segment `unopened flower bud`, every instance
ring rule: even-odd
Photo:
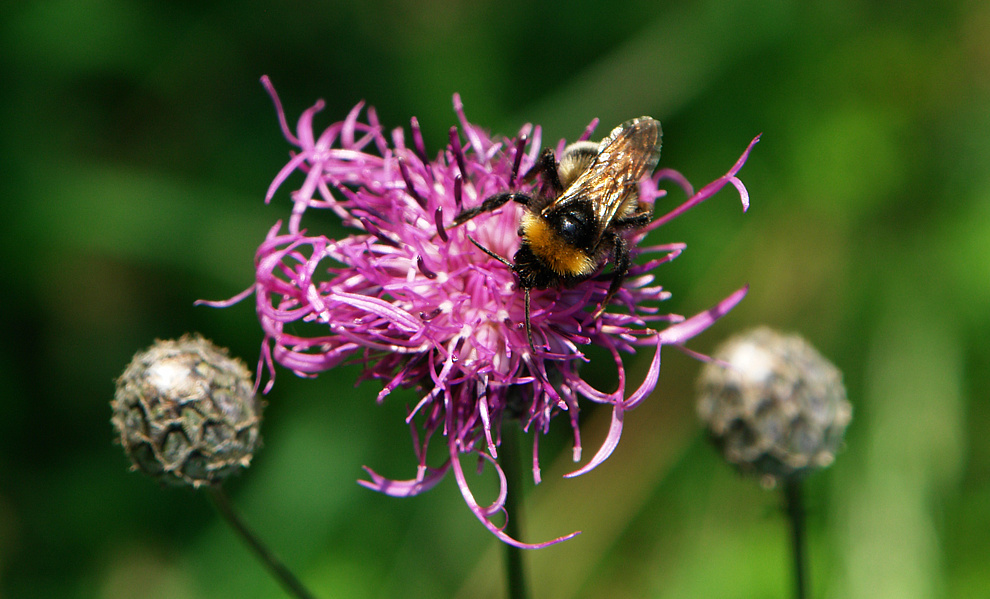
[[[199,336],[185,335],[178,340],[157,341],[148,350],[137,353],[117,382],[115,398],[111,403],[113,411],[112,422],[134,467],[162,482],[196,487],[217,482],[248,465],[254,452],[260,446],[260,426],[262,403],[254,394],[251,373],[240,360],[228,356],[226,351]]]
[[[699,415],[707,426],[710,436],[727,461],[742,471],[762,475],[764,484],[771,486],[780,478],[799,477],[833,463],[852,413],[843,384],[841,372],[800,336],[780,334],[767,328],[759,328],[729,339],[712,355],[715,360],[704,367],[700,380]]]

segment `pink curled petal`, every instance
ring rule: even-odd
[[[382,403],[387,395],[388,395],[397,387],[404,382],[404,380],[413,364],[410,362],[405,365],[382,389],[379,393],[376,399],[376,403]]]
[[[486,150],[486,145],[482,140],[477,131],[474,125],[470,124],[466,117],[463,103],[459,94],[455,93],[453,97],[454,109],[461,123],[461,127],[471,146],[474,150],[480,154],[484,154]]]
[[[421,327],[421,321],[412,315],[384,300],[372,297],[340,292],[333,294],[332,299],[336,302],[353,306],[386,319],[405,331],[418,331]]]
[[[752,140],[743,153],[726,174],[705,186],[678,207],[651,223],[645,230],[653,230],[663,225],[714,195],[726,185],[731,183],[735,176],[745,163],[753,147],[760,139],[759,135]],[[748,208],[748,192],[742,199],[744,208]],[[666,178],[674,178],[672,175]]]
[[[341,142],[343,146],[349,148],[355,146],[355,131],[357,123],[357,119],[365,103],[362,99],[358,104],[354,106],[345,118],[341,132]]]
[[[669,261],[678,256],[686,249],[687,245],[684,243],[669,243],[671,244],[666,244],[651,246],[641,246],[637,248],[640,253],[658,253],[667,252],[672,255],[671,257],[662,259],[665,261]]]
[[[276,374],[270,347],[269,339],[266,338],[262,343],[262,347],[259,356],[257,367],[257,371],[255,383],[255,392],[257,392],[262,376],[262,371],[265,370],[268,372],[268,381],[264,388],[263,393],[268,394],[273,386]]]
[[[411,497],[431,489],[443,479],[450,466],[450,461],[438,469],[427,468],[428,474],[419,479],[401,480],[394,480],[383,477],[365,465],[363,468],[372,480],[357,480],[358,484],[366,488],[394,497]]]
[[[337,161],[333,159],[347,152],[343,149],[331,150],[331,147],[341,133],[342,127],[333,126],[328,128],[317,138],[312,143],[308,153],[310,157],[309,161],[312,166],[309,175],[315,172],[318,177],[325,173],[332,172]]]
[[[274,358],[280,364],[296,373],[315,374],[337,367],[347,359],[353,351],[359,348],[355,343],[337,347],[334,352],[328,351],[314,354],[292,351],[281,345],[277,345],[274,350]]]
[[[673,169],[665,168],[663,169],[658,169],[653,175],[652,180],[658,183],[659,181],[667,179],[672,181],[682,188],[687,196],[690,197],[694,195],[694,188],[684,175]]]
[[[458,486],[467,505],[483,525],[494,535],[502,541],[508,544],[521,549],[538,549],[547,547],[572,538],[581,532],[577,531],[546,542],[533,544],[521,542],[511,537],[504,532],[503,528],[496,525],[489,519],[491,515],[504,510],[505,487],[506,483],[502,469],[485,454],[479,454],[493,463],[500,478],[500,493],[496,501],[486,508],[482,508],[475,499],[468,485],[462,468],[456,456],[451,460]],[[505,518],[512,517],[506,513]]]
[[[735,176],[746,162],[752,149],[760,140],[762,136],[762,132],[752,139],[743,153],[730,170],[728,174],[730,176]]]
[[[739,193],[744,212],[748,211],[749,205],[749,193],[742,181],[736,177],[730,177],[729,182],[736,188]]]
[[[661,356],[662,336],[656,335],[656,346],[652,360],[646,376],[643,382],[631,396],[622,403],[623,407],[628,410],[637,407],[641,401],[650,395],[655,389],[659,380],[659,376],[661,363],[660,354]]]
[[[483,390],[479,394],[479,403],[478,408],[489,453],[494,458],[498,458],[497,448],[492,437],[490,416],[487,398]]]
[[[197,306],[202,305],[210,307],[221,308],[229,307],[245,299],[255,291],[255,286],[253,285],[243,291],[232,297],[226,300],[197,300],[192,304]]]
[[[578,377],[576,373],[570,373],[564,378],[574,390],[586,398],[597,403],[604,403],[615,404],[622,396],[615,393],[605,393],[595,388],[585,381]]]
[[[369,123],[374,131],[378,131],[379,132],[384,130],[378,118],[377,112],[373,107],[369,107],[367,112]],[[383,136],[377,134],[374,138],[376,147],[381,155],[385,156],[389,154],[389,149],[386,141]]]
[[[572,428],[574,435],[574,439],[572,453],[572,461],[577,464],[581,461],[583,449],[580,431],[579,427],[578,427],[576,418],[572,418]]]
[[[481,452],[478,456],[491,463],[495,470],[499,480],[499,492],[497,496],[490,505],[486,507],[482,507],[477,504],[467,484],[462,468],[456,455],[452,455],[452,461],[459,487],[461,487],[462,494],[466,492],[471,498],[478,513],[482,514],[487,517],[489,517],[500,512],[504,512],[504,507],[507,491],[507,482],[503,471],[498,463],[490,456]],[[456,475],[460,472],[459,476]]]
[[[284,111],[278,95],[268,76],[264,74],[260,80],[263,86],[271,98],[275,106],[280,126],[284,136],[293,144],[298,146],[301,145],[300,141],[293,135],[288,125]]]
[[[623,421],[625,410],[622,406],[617,404],[613,408],[612,418],[609,430],[606,438],[596,454],[585,466],[575,471],[564,475],[564,478],[573,478],[584,474],[594,469],[608,458],[614,451],[617,446],[620,439],[623,427]]]
[[[578,141],[585,141],[589,139],[598,125],[600,121],[596,116],[589,123],[589,124],[578,138]]]
[[[305,152],[292,157],[289,162],[279,171],[267,190],[265,197],[265,203],[269,203],[282,183],[306,161],[309,156]]]
[[[542,481],[540,464],[539,459],[539,442],[540,436],[535,434],[533,436],[532,466],[534,485],[539,485]]]
[[[527,166],[531,166],[534,165],[542,149],[542,128],[539,124],[533,127],[529,151],[526,156],[528,160]]]
[[[726,314],[745,297],[749,287],[746,285],[730,295],[710,309],[693,316],[682,322],[664,329],[659,335],[662,344],[669,345],[679,345],[707,329],[717,320]]]
[[[397,127],[392,130],[392,144],[395,149],[396,156],[409,156],[405,142],[405,133],[403,127]],[[384,149],[381,153],[385,153]]]
[[[728,362],[720,361],[713,358],[707,355],[688,348],[682,345],[672,345],[672,347],[692,358],[705,363],[717,363],[724,366],[729,366]]]
[[[302,150],[312,150],[316,144],[315,143],[312,126],[313,117],[324,108],[325,104],[322,99],[316,102],[313,106],[303,111],[297,123],[297,134],[299,138],[299,145]]]

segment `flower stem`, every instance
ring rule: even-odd
[[[300,599],[315,599],[315,596],[311,594],[295,576],[263,543],[251,530],[235,511],[226,493],[220,485],[213,485],[208,487],[210,497],[214,506],[224,519],[238,534],[242,539],[255,553],[269,571],[289,594]]]
[[[502,452],[500,464],[506,478],[507,492],[505,503],[507,519],[505,532],[514,539],[520,540],[522,525],[522,480],[521,455],[519,438],[522,433],[514,425],[503,428],[500,448]],[[506,570],[508,586],[508,598],[513,599],[528,599],[528,593],[526,585],[522,549],[505,543],[506,553]]]
[[[799,599],[806,599],[807,575],[805,564],[805,514],[802,497],[801,480],[789,476],[785,482],[784,489],[787,515],[791,526],[791,541],[794,564],[794,598]]]

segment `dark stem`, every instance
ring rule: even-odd
[[[219,484],[207,487],[210,497],[215,507],[228,524],[237,532],[242,539],[255,553],[269,571],[289,594],[300,599],[316,599],[280,560],[276,558],[242,520],[234,509],[227,495]]]
[[[521,540],[522,518],[522,457],[520,447],[520,438],[522,431],[517,429],[513,420],[502,431],[500,464],[507,481],[507,493],[505,503],[507,519],[505,532],[513,539]],[[527,599],[528,595],[526,585],[523,561],[523,552],[520,548],[505,544],[506,552],[506,570],[508,582],[508,598],[513,599]]]
[[[794,565],[794,595],[796,599],[806,599],[807,575],[805,560],[805,514],[802,496],[801,479],[787,478],[784,488],[786,504],[786,509],[791,529],[791,541]]]

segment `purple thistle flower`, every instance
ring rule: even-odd
[[[538,182],[522,184],[518,175],[533,166],[541,149],[540,127],[525,125],[514,139],[496,139],[467,121],[458,94],[453,105],[461,126],[451,128],[449,145],[430,161],[416,119],[411,120],[411,148],[401,127],[386,135],[372,107],[361,122],[362,103],[315,138],[312,121],[323,101],[304,111],[293,135],[268,77],[261,79],[274,101],[285,137],[299,148],[269,187],[266,202],[295,170],[306,174],[301,188],[291,194],[293,209],[286,228],[278,221],[256,252],[256,284],[237,297],[211,305],[228,306],[254,293],[264,337],[261,359],[270,373],[267,392],[274,381],[274,361],[300,375],[312,375],[349,361],[363,364],[363,378],[383,381],[379,403],[395,388],[416,388],[422,396],[406,417],[415,443],[418,466],[415,478],[401,481],[386,479],[370,469],[362,485],[392,496],[411,496],[434,487],[451,468],[466,503],[483,524],[502,541],[521,548],[539,548],[570,538],[577,532],[541,544],[524,544],[510,537],[490,519],[504,510],[505,478],[496,460],[503,417],[519,418],[525,430],[533,432],[533,476],[539,483],[538,441],[555,415],[566,412],[574,433],[574,460],[580,462],[579,397],[613,407],[612,427],[604,443],[588,463],[568,476],[588,472],[610,456],[620,438],[624,413],[638,405],[658,384],[661,345],[680,345],[709,326],[741,300],[747,288],[736,291],[709,310],[689,318],[660,313],[657,304],[671,295],[655,282],[652,269],[682,253],[683,243],[636,247],[647,233],[731,183],[748,208],[748,192],[736,176],[758,138],[754,139],[728,173],[695,193],[682,175],[664,168],[640,182],[640,201],[652,204],[667,193],[656,184],[670,178],[691,196],[682,206],[628,236],[633,255],[647,258],[631,266],[626,281],[612,302],[617,307],[595,319],[590,315],[604,298],[610,281],[598,275],[571,288],[533,290],[531,322],[536,355],[532,355],[525,331],[523,297],[509,268],[472,245],[469,235],[497,255],[511,257],[520,245],[517,229],[522,208],[513,203],[452,228],[451,223],[463,207],[475,207],[491,195],[513,189],[529,193]],[[492,505],[479,505],[468,486],[459,457],[467,452],[491,463],[500,479],[500,493]],[[603,346],[612,356],[618,371],[618,387],[611,392],[597,390],[581,378],[582,345]],[[302,229],[300,225],[308,209],[329,209],[355,232],[338,240]],[[640,346],[655,351],[645,380],[629,394],[620,352],[633,353]],[[426,464],[427,447],[437,430],[445,437],[449,458],[437,468]],[[318,334],[306,336],[287,323],[318,323]],[[589,138],[597,120],[583,133]]]

